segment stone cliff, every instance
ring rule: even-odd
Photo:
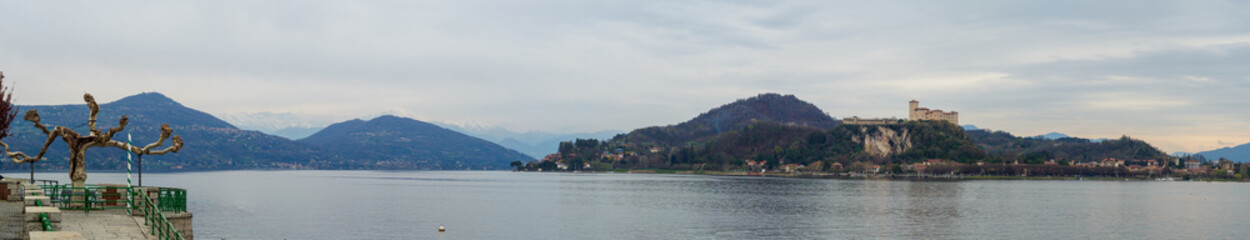
[[[863,144],[865,152],[876,157],[884,157],[896,155],[912,149],[913,145],[909,129],[903,128],[898,131],[886,126],[863,126],[858,129],[863,134],[852,139],[856,144]]]

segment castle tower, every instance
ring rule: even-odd
[[[954,111],[950,112],[945,112],[939,109],[930,110],[929,108],[923,108],[919,106],[919,102],[915,100],[911,100],[909,103],[909,121],[946,121],[958,125],[958,112]]]
[[[911,121],[915,121],[919,120],[920,116],[918,116],[916,109],[919,108],[919,102],[916,100],[911,100],[909,103],[909,111],[908,109],[909,116],[909,120]]]

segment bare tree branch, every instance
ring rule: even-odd
[[[13,152],[9,151],[9,145],[3,142],[0,142],[0,146],[4,146],[3,147],[7,157],[12,159],[14,163],[21,164],[27,162],[27,161],[32,162],[36,162],[42,159],[33,158],[29,156],[22,152]]]
[[[54,142],[57,137],[60,137],[67,142],[67,144],[71,145],[71,152],[73,152],[72,146],[76,144],[70,142],[79,142],[76,140],[80,138],[78,133],[72,131],[72,129],[60,126],[56,126],[48,135],[47,139],[45,143],[37,155],[32,162],[36,162],[41,161],[52,143]]]
[[[160,155],[172,152],[176,153],[182,148],[183,142],[181,137],[173,134],[173,129],[167,124],[162,124],[160,136],[158,140],[143,147],[138,147],[119,141],[111,140],[115,135],[124,130],[128,123],[128,117],[122,116],[118,121],[118,126],[108,129],[104,132],[97,128],[97,118],[99,111],[99,106],[92,95],[84,93],[84,98],[90,111],[88,122],[89,133],[86,137],[74,131],[70,128],[62,126],[57,126],[50,130],[40,122],[41,118],[35,110],[28,111],[24,119],[33,123],[35,127],[47,134],[47,139],[37,156],[32,157],[20,152],[8,152],[9,146],[2,142],[6,155],[15,163],[36,162],[41,161],[53,142],[59,137],[67,144],[70,152],[69,162],[70,166],[70,177],[74,186],[82,186],[86,181],[85,160],[85,150],[96,147],[116,147],[135,154],[144,155]],[[151,150],[160,146],[172,136],[172,146],[158,150]],[[0,108],[9,103],[6,99],[0,97]],[[4,77],[0,72],[0,81]],[[0,115],[1,119],[5,115]]]
[[[99,106],[96,102],[91,94],[87,93],[88,94],[84,94],[84,100],[87,104],[90,110],[90,114],[88,122],[89,127],[91,134],[89,135],[95,135],[99,132],[96,126],[98,111],[99,113]]]
[[[44,125],[40,123],[41,119],[37,112],[35,112],[37,111],[32,109],[27,112],[24,118],[24,119],[33,123],[35,127],[41,130],[46,134],[50,135],[52,134],[45,125]]]
[[[101,139],[108,140],[112,139],[115,134],[121,131],[126,127],[128,123],[128,118],[124,115],[120,118],[119,122],[119,126],[109,129],[109,131],[103,135]]]

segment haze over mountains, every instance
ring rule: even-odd
[[[217,115],[223,120],[232,124],[241,129],[254,130],[260,131],[269,134],[284,137],[288,139],[295,140],[301,139],[310,136],[320,130],[329,124],[319,124],[303,120],[294,114],[290,113],[257,112],[255,113],[243,113],[223,114]]]
[[[608,139],[622,133],[621,131],[609,130],[587,133],[572,133],[560,134],[538,131],[516,132],[501,127],[463,126],[447,123],[435,122],[436,125],[472,136],[491,141],[502,146],[519,151],[534,158],[540,159],[549,154],[556,152],[560,142],[569,140],[582,138],[587,139]]]
[[[174,130],[174,134],[184,137],[185,146],[179,153],[144,157],[144,168],[151,170],[174,169],[264,169],[287,168],[352,169],[506,169],[509,161],[527,161],[531,158],[486,141],[470,137],[415,120],[390,117],[375,119],[378,124],[358,124],[360,120],[346,122],[339,125],[360,125],[355,128],[337,128],[305,143],[250,130],[242,130],[206,113],[186,107],[159,93],[145,93],[102,104],[97,126],[103,128],[114,127],[122,114],[128,116],[130,121],[126,129],[113,139],[124,141],[127,134],[132,134],[135,144],[146,144],[158,138],[160,123],[168,123]],[[70,127],[81,133],[86,132],[86,121],[89,114],[86,104],[47,106],[18,106],[22,112],[33,109],[38,111],[45,125]],[[13,135],[4,139],[14,150],[34,154],[38,152],[47,136],[18,117],[11,127]],[[123,170],[126,162],[124,151],[110,148],[94,148],[87,151],[87,168],[98,170]],[[44,161],[35,164],[38,169],[65,169],[68,150],[59,138],[51,147]],[[390,133],[409,134],[408,139],[420,139],[425,136],[451,140],[437,144],[425,141],[420,144],[375,144],[400,141]],[[414,153],[424,153],[445,158],[451,162],[430,161],[422,158],[398,159],[391,156],[410,156]],[[28,165],[0,164],[3,169],[26,169]],[[318,139],[340,139],[335,141]]]

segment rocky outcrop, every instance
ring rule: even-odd
[[[899,154],[912,148],[913,144],[907,128],[903,128],[897,131],[889,127],[883,126],[864,126],[859,128],[862,135],[853,139],[855,143],[863,144],[865,152],[876,157],[885,157]]]

